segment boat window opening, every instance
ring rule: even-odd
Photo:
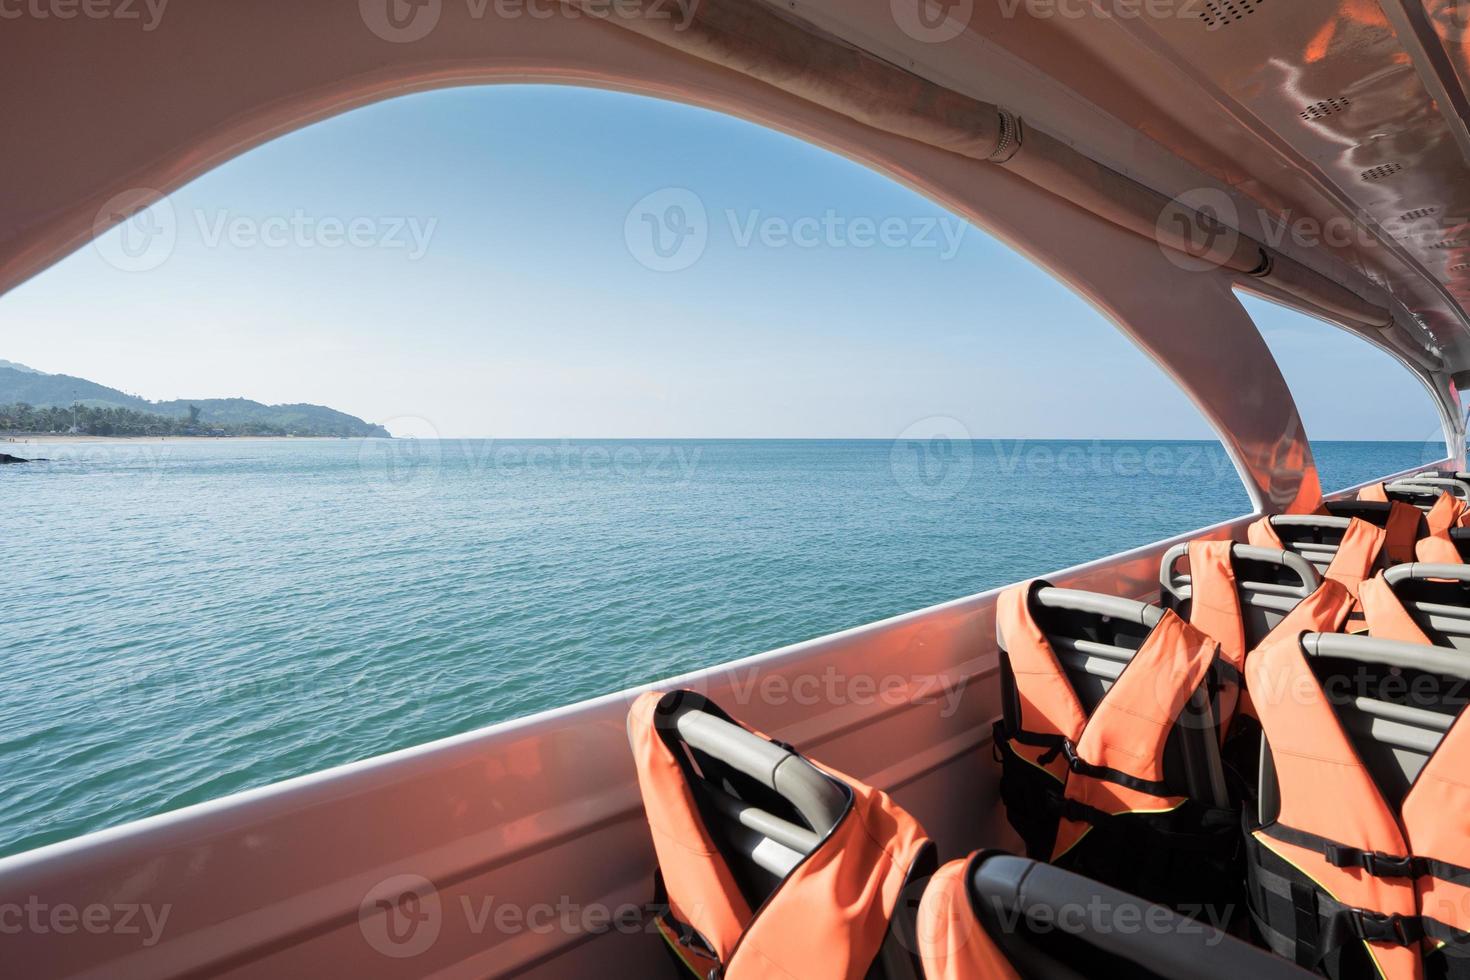
[[[1326,493],[1439,460],[1445,457],[1444,437],[1434,402],[1419,379],[1394,356],[1342,328],[1311,315],[1243,291],[1236,292],[1257,325],[1292,392]]]
[[[4,447],[51,460],[21,474],[6,501],[9,656],[0,659],[0,855],[877,621],[1148,544],[1250,511],[1237,470],[1198,411],[1158,367],[1086,301],[1024,256],[888,177],[794,138],[715,112],[619,93],[544,85],[419,93],[350,112],[260,146],[173,193],[0,299],[2,427],[39,429]]]

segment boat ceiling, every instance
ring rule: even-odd
[[[1172,197],[1206,188],[1229,195],[1238,229],[1346,285],[1389,290],[1457,375],[1470,370],[1470,134],[1466,87],[1470,77],[1470,3],[1465,0],[1027,0],[950,0],[947,10],[927,0],[795,0],[788,8],[797,17],[935,83],[1003,105],[1121,173]]]
[[[1110,192],[1133,198],[1133,230],[1153,228],[1149,190],[1215,213],[1263,248],[1264,271],[1235,266],[1245,287],[1278,297],[1311,295],[1323,316],[1348,308],[1339,322],[1417,367],[1453,427],[1455,388],[1470,380],[1470,110],[1470,0],[779,0],[504,0],[508,4],[600,9],[657,8],[704,23],[706,31],[654,39],[880,128],[951,150],[1073,185],[1072,203],[1100,214]],[[92,20],[32,17],[6,20],[0,35],[0,64],[11,95],[0,104],[0,126],[12,137],[0,202],[0,289],[11,288],[133,209],[109,198],[118,185],[168,190],[272,135],[395,92],[486,78],[549,78],[624,85],[606,66],[629,59],[633,44],[611,25],[540,15],[496,22],[494,33],[468,32],[466,6],[485,11],[481,0],[360,0],[359,4],[293,5],[289,32],[262,11],[287,5],[197,0],[177,8],[159,31],[129,33]],[[363,26],[374,3],[444,10],[445,27],[419,44],[383,44]],[[680,84],[663,69],[628,87],[677,96]],[[731,76],[704,71],[710,87],[755,92]],[[881,72],[841,57],[855,47],[878,58]],[[1019,157],[1008,129],[1012,113],[1023,121]],[[760,26],[761,17],[801,29],[795,34]],[[745,99],[774,107],[780,100],[759,94]],[[1091,173],[1092,160],[1116,174]]]

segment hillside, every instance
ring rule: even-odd
[[[0,362],[0,406],[28,405],[37,408],[69,408],[78,403],[90,409],[116,409],[174,420],[185,420],[184,425],[204,431],[225,430],[230,434],[284,434],[305,436],[391,437],[385,428],[333,409],[313,404],[268,405],[242,398],[210,398],[153,402],[91,381],[66,375],[40,373],[11,362]],[[197,411],[197,418],[190,422],[191,408]]]

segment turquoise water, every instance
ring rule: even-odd
[[[0,626],[0,854],[19,850],[933,604],[1184,532],[1246,512],[1248,499],[1218,445],[1186,443],[792,441],[632,442],[222,442],[0,446],[54,462],[0,468],[4,513],[4,619]],[[1342,486],[1424,462],[1433,450],[1419,443],[1329,443],[1315,447],[1327,486]]]

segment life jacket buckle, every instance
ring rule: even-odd
[[[675,940],[679,945],[701,954],[709,958],[718,958],[715,949],[692,925],[671,917],[670,918],[676,932]]]
[[[1412,856],[1391,855],[1380,852],[1372,852],[1364,855],[1363,866],[1368,873],[1376,877],[1392,878],[1417,876],[1416,861]]]
[[[1069,739],[1064,738],[1061,742],[1060,747],[1061,752],[1065,758],[1069,769],[1074,772],[1079,772],[1084,765],[1084,762],[1078,754],[1074,743]]]
[[[1386,943],[1407,947],[1422,938],[1422,925],[1416,917],[1408,917],[1398,914],[1386,915],[1361,909],[1349,909],[1347,913],[1353,934],[1362,941]]]
[[[1340,845],[1328,845],[1324,855],[1333,866],[1342,868],[1359,867],[1378,878],[1410,878],[1422,876],[1421,862],[1413,856],[1395,855],[1379,852],[1370,852]]]

